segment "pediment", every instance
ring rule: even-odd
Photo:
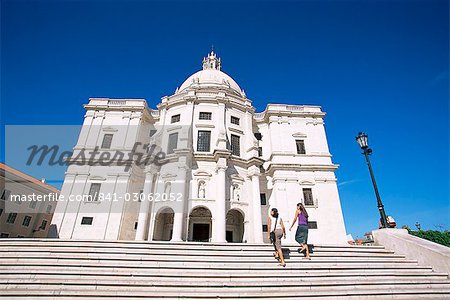
[[[291,135],[295,138],[305,138],[308,136],[304,133],[302,132],[298,132]]]
[[[167,173],[161,176],[163,179],[178,177],[177,176],[177,174]]]
[[[303,180],[299,181],[299,184],[302,185],[309,186],[307,185],[311,186],[315,184],[314,182],[306,180]]]
[[[197,170],[194,174],[194,176],[201,177],[210,177],[213,175],[209,173],[209,172],[201,170],[198,171]]]
[[[231,180],[231,181],[236,182],[236,181],[241,182],[245,181],[243,180],[245,179],[238,174],[236,173],[234,174],[233,174],[229,176]]]
[[[102,128],[103,131],[110,132],[117,132],[118,130],[119,129],[109,126]]]
[[[91,180],[95,180],[102,181],[106,180],[106,178],[98,175],[92,175],[94,176],[90,176],[89,179]]]

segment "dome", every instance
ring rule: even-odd
[[[185,80],[177,91],[180,92],[190,87],[222,87],[229,88],[236,92],[238,95],[242,96],[243,92],[237,83],[228,75],[220,70],[221,68],[221,62],[220,58],[217,58],[215,53],[212,50],[208,57],[203,59],[203,70],[197,72],[192,75]]]
[[[182,85],[180,86],[179,91],[184,90],[191,86],[208,87],[228,87],[230,88],[240,95],[242,94],[241,88],[239,86],[230,76],[223,72],[219,70],[211,69],[206,69],[197,72],[192,75],[184,81]]]

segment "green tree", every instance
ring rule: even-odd
[[[445,246],[450,247],[450,231],[446,230],[445,231],[427,230],[418,230],[414,231],[409,228],[410,227],[404,226],[403,228],[408,230],[409,234],[440,244]]]

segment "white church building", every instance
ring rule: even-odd
[[[276,104],[268,104],[264,112],[257,112],[238,84],[228,75],[221,71],[221,61],[212,50],[203,61],[203,68],[186,79],[172,96],[163,97],[156,109],[149,108],[145,99],[125,99],[91,98],[85,106],[86,112],[77,143],[73,149],[72,162],[68,167],[57,206],[52,221],[58,237],[68,239],[128,240],[171,241],[236,242],[259,243],[268,242],[267,216],[271,208],[277,207],[288,229],[295,213],[297,202],[303,202],[309,214],[309,243],[332,244],[346,244],[346,234],[335,174],[337,167],[331,160],[323,121],[325,114],[319,106]],[[164,154],[159,163],[137,164],[137,155],[131,154],[136,145],[144,147],[140,159],[149,158],[159,151]],[[83,153],[91,152],[100,163],[82,163]],[[129,167],[123,167],[115,156],[117,152],[124,153]],[[294,243],[295,227],[283,242]]]

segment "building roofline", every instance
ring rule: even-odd
[[[0,162],[0,170],[4,170],[6,172],[13,174],[39,186],[56,193],[59,193],[59,190],[55,187],[51,185],[44,183],[40,180],[36,178],[22,172],[5,164]]]

